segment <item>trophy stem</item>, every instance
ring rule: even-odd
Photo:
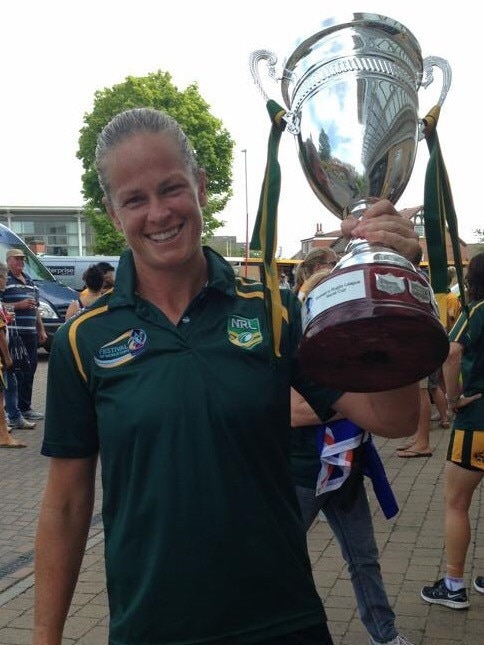
[[[355,238],[349,242],[345,249],[344,254],[336,266],[335,270],[344,268],[358,264],[391,264],[411,271],[415,270],[413,264],[392,249],[378,244],[373,244],[362,238]],[[347,213],[346,217],[353,216],[359,219],[363,217],[365,211],[378,201],[377,198],[369,197],[353,201],[347,209]]]
[[[345,249],[345,253],[334,268],[334,271],[360,264],[372,264],[393,265],[415,273],[415,267],[411,262],[392,249],[377,244],[373,244],[362,238],[356,238],[348,243]]]

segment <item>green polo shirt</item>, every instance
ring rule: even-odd
[[[325,616],[313,579],[289,468],[290,420],[289,386],[293,382],[324,418],[341,393],[311,385],[300,375],[295,355],[300,335],[300,306],[290,290],[283,290],[284,317],[281,359],[272,360],[261,284],[235,276],[231,267],[216,253],[204,247],[209,271],[208,284],[189,306],[176,327],[157,308],[136,295],[134,263],[129,251],[120,260],[114,290],[63,326],[55,336],[49,363],[45,436],[41,453],[58,457],[87,457],[99,451],[102,471],[107,580],[111,618],[109,642],[113,645],[250,644],[320,623]]]
[[[461,363],[461,368],[463,391],[468,396],[478,393],[483,393],[481,398],[464,407],[458,409],[454,422],[454,428],[464,430],[480,430],[484,431],[484,301],[469,303],[469,318],[462,312],[448,336],[450,341],[457,342],[463,346],[463,355]]]

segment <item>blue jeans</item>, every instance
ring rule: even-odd
[[[344,559],[347,563],[361,619],[367,630],[374,640],[381,643],[389,642],[398,635],[394,622],[395,615],[389,603],[381,574],[378,549],[375,540],[372,519],[362,475],[356,489],[353,506],[347,510],[343,510],[338,503],[338,492],[326,497],[323,509],[321,498],[316,497],[314,489],[296,486],[296,490],[305,528],[309,529],[319,511],[323,511],[340,547]]]
[[[13,373],[6,372],[6,388],[4,392],[5,409],[7,413],[8,420],[14,422],[19,420],[21,416],[21,412],[18,406],[18,385],[16,375]]]

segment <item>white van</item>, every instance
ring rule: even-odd
[[[91,266],[100,262],[106,262],[113,266],[116,271],[119,261],[119,256],[55,256],[43,255],[38,257],[43,265],[62,283],[78,291],[84,289],[84,283],[82,277],[85,271]]]

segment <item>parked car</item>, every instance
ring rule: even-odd
[[[116,271],[119,261],[119,256],[58,256],[44,255],[39,257],[42,262],[56,278],[68,286],[78,291],[82,290],[84,286],[82,277],[87,268],[102,261],[111,264]]]
[[[9,249],[16,248],[21,249],[25,256],[25,266],[24,270],[34,282],[39,290],[39,309],[47,335],[47,339],[43,346],[49,352],[54,334],[65,321],[65,314],[70,302],[78,297],[77,292],[56,279],[40,260],[29,248],[20,237],[4,225],[0,224],[0,260],[6,263],[6,254]]]

